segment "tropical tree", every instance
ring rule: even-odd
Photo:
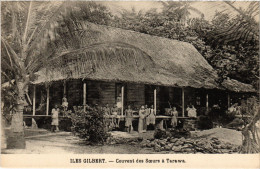
[[[12,90],[4,90],[5,93],[10,93],[13,95],[9,97],[6,96],[1,98],[8,99],[8,104],[11,99],[15,100],[11,123],[12,134],[9,138],[7,146],[11,148],[24,148],[25,146],[23,124],[23,112],[25,100],[24,96],[28,91],[28,85],[30,81],[34,79],[34,73],[44,67],[48,67],[51,61],[57,57],[59,57],[61,53],[73,48],[80,48],[81,34],[82,34],[79,25],[73,25],[75,20],[85,20],[99,24],[107,24],[110,20],[111,15],[107,8],[102,5],[92,2],[30,2],[20,2],[3,2],[1,7],[2,11],[1,25],[2,31],[1,39],[2,43],[1,50],[2,54],[1,61],[1,67],[2,81],[5,82],[9,81]],[[5,92],[6,91],[13,91],[11,92]]]
[[[209,46],[209,49],[203,51],[205,56],[206,55],[211,64],[219,73],[222,78],[222,80],[228,77],[234,78],[246,83],[250,83],[255,86],[255,88],[259,89],[259,23],[254,19],[257,15],[259,18],[259,2],[248,2],[249,4],[245,10],[235,7],[235,2],[225,2],[227,6],[231,7],[232,10],[237,12],[237,15],[233,16],[230,15],[231,11],[227,10],[223,12],[217,12],[210,27],[209,24],[205,25],[201,22],[194,22],[192,27],[206,43],[205,44]],[[253,97],[243,102],[241,106],[244,114],[251,116],[246,121],[245,126],[242,130],[243,138],[241,153],[259,153],[260,149],[260,142],[256,125],[259,120],[260,115],[259,102],[259,98]]]
[[[1,2],[1,28],[2,32],[1,37],[1,74],[4,78],[2,80],[11,82],[9,83],[14,86],[15,108],[16,111],[12,114],[11,127],[11,131],[10,136],[7,141],[7,147],[12,148],[25,148],[24,132],[23,127],[23,120],[24,98],[25,94],[28,90],[28,86],[29,82],[32,78],[34,73],[41,68],[52,55],[55,51],[48,46],[48,42],[52,40],[54,32],[52,32],[53,28],[59,24],[55,21],[62,11],[61,9],[65,3],[59,2],[24,2],[16,1],[18,2]]]
[[[255,16],[259,16],[259,2],[250,2],[248,8],[244,10],[237,8],[230,2],[225,2],[230,6],[239,13],[240,18],[240,22],[234,26],[225,29],[221,32],[222,36],[220,36],[221,42],[226,41],[222,35],[230,37],[234,41],[239,39],[243,46],[244,42],[248,42],[247,46],[252,49],[252,48],[256,50],[253,56],[256,61],[253,64],[258,67],[254,70],[254,75],[258,82],[257,89],[259,86],[259,56],[259,22],[256,23]],[[257,123],[259,123],[260,118],[260,114],[259,99],[253,98],[249,98],[246,103],[244,107],[246,113],[251,114],[251,118],[247,122],[245,126],[242,130],[243,138],[243,142],[242,153],[260,153],[260,141],[257,129]],[[248,60],[252,60],[252,55],[247,55],[244,57]],[[251,63],[249,66],[254,67]],[[238,51],[243,51],[242,49]]]

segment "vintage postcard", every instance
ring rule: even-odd
[[[259,168],[260,136],[259,79],[259,2],[255,1],[1,1],[1,163],[1,167],[45,167],[130,168],[188,168]]]

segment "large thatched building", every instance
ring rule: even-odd
[[[87,39],[82,39],[80,43],[80,48],[71,50],[67,50],[58,57],[52,60],[48,68],[44,68],[37,72],[37,77],[32,83],[35,89],[30,91],[33,102],[33,114],[48,114],[55,103],[61,104],[63,95],[66,94],[71,109],[73,105],[95,104],[99,104],[103,105],[108,103],[111,106],[118,102],[123,103],[123,107],[130,104],[134,107],[138,108],[142,105],[147,104],[149,105],[154,104],[161,113],[169,106],[176,106],[183,115],[188,103],[201,107],[208,107],[221,100],[227,104],[230,104],[230,97],[227,92],[242,92],[246,93],[255,91],[251,85],[241,83],[235,80],[225,80],[222,85],[216,84],[217,75],[215,71],[193,46],[188,43],[149,35],[131,31],[84,22],[82,25],[84,34]],[[37,108],[42,102],[46,102],[46,106],[45,112],[37,112]]]

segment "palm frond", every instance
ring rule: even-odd
[[[24,44],[26,43],[27,33],[28,33],[29,25],[31,17],[32,3],[32,1],[30,1],[28,12],[26,22],[26,24],[24,29],[23,40],[22,40]]]
[[[256,11],[253,11],[253,13],[245,12],[245,11],[249,11],[258,8],[257,3],[250,3],[249,7],[244,11],[240,9],[236,8],[233,3],[229,2],[224,2],[227,4],[234,10],[238,12],[239,15],[236,15],[234,18],[228,14],[228,9],[225,13],[231,18],[230,21],[234,23],[229,26],[225,27],[221,27],[221,28],[215,31],[217,32],[214,36],[215,42],[213,43],[223,43],[234,42],[240,39],[241,40],[246,41],[250,41],[254,40],[256,42],[258,41],[259,35],[259,27],[255,20],[254,19],[254,15],[251,15]],[[259,10],[255,13],[259,14]]]
[[[8,56],[11,62],[15,64],[20,68],[22,67],[20,63],[20,59],[16,53],[13,49],[9,44],[9,43],[4,40],[2,36],[1,39],[1,40],[4,45],[5,49],[7,50]]]
[[[198,9],[191,6],[190,7],[189,5],[188,10],[191,10],[198,14],[202,15],[203,13],[199,10]]]
[[[63,12],[60,10],[63,8],[64,8],[66,3],[64,2],[57,2],[53,3],[49,2],[49,3],[44,2],[43,4],[40,4],[34,8],[38,10],[34,12],[38,12],[38,16],[39,15],[39,9],[37,8],[41,7],[42,11],[40,11],[42,14],[43,15],[39,16],[38,17],[34,24],[34,28],[31,34],[31,35],[33,38],[30,38],[27,43],[28,45],[29,43],[32,47],[33,45],[33,43],[31,45],[32,40],[33,39],[38,39],[39,36],[42,36],[42,34],[46,29],[48,27],[52,24],[53,21],[59,17],[59,13]]]

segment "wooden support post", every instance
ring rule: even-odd
[[[228,109],[231,105],[230,98],[230,94],[228,92]]]
[[[27,92],[26,91],[26,96],[30,104],[31,106],[32,104],[31,99],[30,98]]]
[[[67,95],[66,94],[66,81],[64,81],[63,86],[64,87],[63,90],[63,96]]]
[[[86,111],[86,82],[84,82],[83,85],[83,103],[84,111]]]
[[[124,86],[122,86],[121,89],[121,116],[123,116],[124,108]]]
[[[154,112],[156,116],[157,104],[157,92],[155,87],[154,92]]]
[[[184,118],[185,114],[185,97],[184,88],[182,88],[182,115]]]
[[[49,113],[49,86],[48,84],[47,91],[47,97],[46,102],[47,100],[46,107],[46,115],[50,114]]]
[[[208,92],[206,95],[206,109],[208,113],[209,109],[209,99],[208,101],[209,97]]]
[[[33,117],[35,115],[36,111],[36,85],[34,85],[33,90]]]

